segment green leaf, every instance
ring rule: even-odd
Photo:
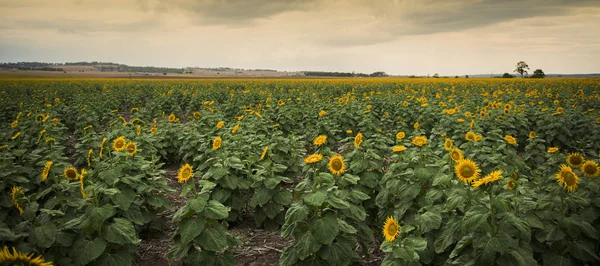
[[[595,245],[596,247],[597,243],[588,243],[580,241],[578,242],[574,242],[569,245],[569,249],[575,258],[576,258],[583,261],[596,261],[596,262],[600,261],[600,258],[595,250]]]
[[[283,190],[273,196],[273,200],[278,203],[285,206],[291,204],[293,197],[291,192]]]
[[[345,174],[341,176],[339,181],[341,185],[346,186],[351,185],[355,185],[359,183],[360,178],[357,176],[349,174],[345,173],[347,174]]]
[[[413,261],[417,261],[419,260],[419,256],[417,252],[411,249],[402,247],[395,247],[392,252],[393,256],[396,258],[402,259],[410,262]]]
[[[97,258],[103,253],[106,247],[106,241],[99,236],[92,241],[82,238],[77,239],[71,249],[70,253],[76,263],[80,265],[85,265]]]
[[[308,233],[303,235],[300,239],[296,241],[295,246],[296,251],[298,256],[300,260],[302,260],[318,251],[321,248],[322,244],[317,241],[313,236],[312,234]]]
[[[214,200],[210,200],[204,211],[204,215],[208,218],[217,220],[222,219],[226,219],[228,216],[231,208],[225,206],[219,202]]]
[[[310,192],[306,194],[304,194],[302,198],[303,198],[304,202],[309,205],[318,207],[322,205],[325,200],[327,195],[327,191],[323,189],[321,189],[314,192]]]
[[[283,251],[281,255],[279,260],[280,266],[291,266],[296,265],[298,260],[297,251],[295,247],[296,246],[287,246]]]
[[[327,199],[327,202],[333,207],[337,209],[346,209],[350,207],[350,204],[347,202],[337,197],[332,194],[330,194]]]
[[[106,226],[102,232],[103,237],[108,241],[112,243],[121,244],[132,244],[137,245],[142,241],[136,237],[136,231],[131,221],[123,218],[114,218],[113,223],[108,226]]]
[[[354,250],[356,243],[351,241],[344,240],[343,238],[339,238],[338,240],[330,245],[322,247],[319,252],[319,256],[327,261],[331,265],[349,265],[351,260],[358,260],[358,256]]]
[[[432,230],[439,229],[441,225],[442,219],[441,215],[440,214],[436,212],[429,211],[419,215],[415,218],[416,223],[421,227],[421,232],[424,233],[428,232]]]
[[[449,257],[450,258],[454,258],[458,256],[462,250],[470,244],[472,243],[473,234],[469,234],[464,236],[457,242],[457,243],[455,247],[452,251]]]
[[[115,194],[110,196],[111,199],[117,208],[124,210],[128,209],[135,199],[137,195],[135,191],[131,188],[129,187],[125,187],[120,189],[120,193]]]
[[[254,207],[258,206],[262,206],[271,200],[275,193],[275,191],[265,188],[261,188],[257,190],[256,191],[250,202],[251,206]]]
[[[39,247],[43,248],[47,248],[51,247],[54,242],[55,242],[58,231],[55,224],[51,222],[46,222],[38,226],[33,229],[29,236],[29,241],[35,244]]]
[[[181,242],[182,244],[186,244],[190,242],[198,236],[203,230],[205,226],[205,220],[201,219],[190,218],[181,222],[180,227],[180,231],[179,233],[181,237]]]
[[[350,205],[348,209],[343,209],[342,211],[344,214],[345,215],[354,220],[359,222],[363,222],[366,218],[366,213],[362,206]]]
[[[370,196],[368,195],[367,194],[355,189],[351,191],[348,197],[353,200],[359,202],[370,199]]]
[[[111,204],[106,204],[101,207],[89,206],[86,210],[85,218],[82,222],[82,227],[87,228],[93,231],[98,231],[102,226],[102,225],[106,220],[114,215],[114,208]]]
[[[476,210],[471,210],[466,213],[463,219],[463,228],[466,229],[471,230],[475,230],[479,228],[482,224],[486,222],[489,216],[488,212],[484,210],[480,210],[474,209]]]
[[[95,265],[108,266],[113,266],[132,265],[134,259],[129,253],[125,252],[121,252],[116,254],[110,253],[104,254],[98,258],[97,263],[96,261]]]
[[[203,249],[216,252],[222,252],[228,247],[227,242],[227,236],[225,228],[222,226],[216,226],[212,227],[208,227],[204,229],[196,241]]]
[[[188,201],[188,206],[189,206],[191,210],[196,211],[194,212],[199,213],[203,211],[207,204],[207,202],[210,196],[207,194],[200,194],[196,197],[189,200]]]
[[[422,251],[426,249],[427,245],[428,242],[426,238],[416,237],[406,237],[404,240],[404,247],[413,249],[414,250],[418,251]]]
[[[339,233],[339,225],[336,218],[332,216],[325,216],[315,220],[310,221],[310,228],[311,232],[315,238],[321,243],[327,245],[331,244],[331,243]]]
[[[350,234],[355,234],[357,233],[357,229],[343,220],[338,218],[337,220],[339,224],[340,228],[341,231]]]

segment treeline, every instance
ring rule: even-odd
[[[19,62],[17,63],[0,63],[0,69],[7,70],[13,69],[24,70],[28,70],[49,71],[65,71],[61,68],[52,67],[60,64],[49,63],[37,62]]]
[[[349,72],[333,72],[313,71],[305,71],[303,72],[305,76],[326,77],[385,77],[390,76],[384,72],[378,71],[380,72],[376,72],[369,74]]]
[[[152,66],[137,66],[119,65],[114,66],[95,66],[102,72],[141,72],[164,73],[181,73],[185,70],[181,68],[154,67]]]

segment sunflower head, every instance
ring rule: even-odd
[[[507,181],[507,188],[510,190],[514,190],[512,189],[516,188],[516,184],[514,180],[511,179]]]
[[[496,170],[498,171],[494,171],[486,176],[480,179],[474,181],[471,185],[475,188],[481,187],[479,186],[490,184],[498,180],[504,178],[502,177],[503,171],[501,170]]]
[[[571,166],[576,168],[581,167],[584,161],[584,157],[581,155],[577,153],[571,153],[567,158],[567,163]]]
[[[359,148],[363,141],[363,135],[362,133],[358,133],[355,137],[354,142],[354,146],[357,148]]]
[[[476,133],[472,132],[474,131],[470,131],[465,134],[465,139],[468,141],[474,141],[475,139]]]
[[[589,177],[594,177],[599,175],[600,170],[597,163],[593,161],[588,161],[590,160],[586,161],[585,161],[581,167],[581,171],[583,172],[584,176]]]
[[[455,172],[458,178],[465,183],[468,184],[479,179],[479,176],[481,171],[476,163],[470,159],[461,159],[455,167]]]
[[[137,152],[137,146],[135,142],[128,142],[126,146],[126,154],[130,156],[132,156],[136,154]]]
[[[53,163],[53,161],[47,161],[45,165],[41,175],[41,179],[42,181],[46,181],[48,176],[50,172],[51,167]]]
[[[394,218],[390,216],[390,217],[387,218],[383,227],[383,234],[387,242],[391,242],[395,240],[395,239],[399,234],[401,228],[400,227],[398,223]]]
[[[405,132],[398,132],[396,135],[396,139],[400,140],[404,138],[405,136]]]
[[[328,166],[331,173],[335,175],[339,175],[345,172],[345,164],[342,157],[340,155],[336,155],[330,158]]]
[[[474,139],[475,142],[478,142],[482,140],[482,135],[477,134]]]
[[[578,185],[580,182],[578,176],[572,171],[571,167],[567,166],[563,164],[563,165],[560,166],[560,171],[556,174],[556,178],[558,183],[562,184],[564,189],[570,191],[568,192],[572,192],[576,190]]]
[[[304,161],[307,165],[308,164],[316,163],[322,160],[322,154],[313,154],[304,159]]]
[[[532,139],[536,138],[537,135],[536,132],[532,131],[529,133],[529,138]]]
[[[353,131],[349,129],[350,130],[346,130],[346,133],[351,135],[353,132]]]
[[[417,136],[412,140],[412,144],[416,145],[416,146],[420,147],[426,144],[427,142],[427,138],[423,136]]]
[[[463,155],[462,151],[457,148],[453,148],[450,152],[450,157],[454,162],[458,162],[462,160],[464,156]]]
[[[446,138],[445,142],[444,143],[444,147],[446,151],[450,151],[452,149],[453,145],[453,143],[451,139],[450,138]]]
[[[213,140],[212,149],[215,151],[221,147],[222,142],[222,138],[219,136],[218,136]]]
[[[517,143],[516,139],[513,136],[509,135],[505,135],[504,139],[508,144],[512,145],[516,145]]]
[[[63,173],[66,179],[70,181],[75,181],[79,179],[79,175],[76,169],[72,167],[68,167],[63,170]]]
[[[414,126],[413,124],[414,129],[418,129],[420,126],[419,122],[415,122]]]
[[[268,148],[270,147],[266,146],[264,147],[266,148],[264,148],[262,153],[260,157],[260,160],[263,160],[267,154]]]
[[[126,145],[126,141],[124,136],[121,136],[119,137],[113,141],[113,149],[116,151],[122,151],[124,150]]]
[[[171,122],[175,122],[176,120],[176,116],[174,114],[170,114],[168,117],[168,121]]]
[[[554,153],[558,151],[559,150],[558,147],[552,147],[548,148],[547,152],[550,153]]]
[[[231,131],[232,134],[235,134],[239,129],[239,124],[236,124],[232,130]]]
[[[193,117],[197,119],[200,118],[200,112],[197,111],[193,113]]]
[[[223,121],[219,121],[216,126],[219,130],[220,129],[225,125],[225,122]]]
[[[322,145],[326,142],[327,138],[327,136],[325,135],[320,135],[314,139],[313,144],[317,146],[321,146]]]
[[[150,129],[150,131],[152,134],[156,133],[157,129],[158,128],[154,127]]]
[[[406,146],[400,145],[396,146],[395,145],[392,149],[393,152],[395,153],[405,151],[406,148],[404,147]]]
[[[191,166],[187,163],[181,167],[178,172],[178,182],[181,183],[187,182],[193,175],[193,171]]]
[[[326,111],[322,110],[319,112],[319,116],[322,117],[327,113]]]

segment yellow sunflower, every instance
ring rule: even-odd
[[[517,143],[516,139],[513,136],[509,135],[505,135],[504,139],[508,144],[512,145],[516,145]]]
[[[598,175],[600,171],[596,162],[587,160],[581,167],[581,170],[586,177],[594,177]]]
[[[477,134],[474,139],[475,142],[478,142],[482,140],[482,135]]]
[[[70,181],[75,181],[79,179],[79,174],[78,174],[76,169],[72,167],[68,167],[63,170],[63,173],[66,179],[67,179]]]
[[[417,136],[412,140],[412,144],[416,145],[416,146],[420,147],[426,144],[427,142],[427,138],[423,136]]]
[[[150,132],[153,134],[155,134],[157,130],[157,129],[158,128],[154,127],[150,129]]]
[[[501,170],[496,170],[498,171],[493,171],[493,172],[489,174],[484,177],[473,182],[472,185],[475,188],[477,188],[483,185],[491,184],[492,183],[498,180],[504,178],[502,177],[503,171]]]
[[[268,148],[270,147],[266,146],[264,147],[266,148],[264,148],[262,153],[260,157],[260,160],[263,160],[267,154]]]
[[[42,181],[46,181],[48,176],[50,172],[51,167],[53,163],[53,161],[47,161],[45,165],[41,175],[41,179]]]
[[[236,116],[236,119],[239,121],[243,120],[244,116],[245,115],[239,115],[241,116]]]
[[[345,164],[342,157],[340,155],[336,155],[330,158],[328,166],[331,173],[335,175],[339,175],[345,172]]]
[[[510,190],[514,190],[512,189],[516,188],[516,182],[515,184],[514,180],[510,179],[512,180],[508,180],[507,183],[507,188]]]
[[[348,134],[352,134],[354,132],[351,130],[346,130],[347,135]]]
[[[239,129],[239,124],[236,124],[232,130],[231,131],[232,134],[235,134]]]
[[[50,144],[54,144],[56,141],[56,139],[51,137],[49,139],[48,137],[45,141],[45,143]]]
[[[473,120],[471,120],[470,124],[470,128],[473,128],[475,124],[475,121]],[[482,111],[480,115],[483,116],[485,116],[485,111]],[[481,115],[482,114],[484,115]]]
[[[222,143],[222,138],[219,136],[218,136],[213,140],[212,149],[213,150],[215,151],[220,148]]]
[[[395,153],[405,151],[406,148],[404,147],[406,146],[400,145],[396,146],[395,145],[392,149],[393,152]]]
[[[13,247],[11,252],[7,246],[4,246],[2,250],[0,250],[0,263],[8,265],[21,265],[44,266],[51,266],[55,265],[51,262],[46,262],[42,256],[34,257],[34,253],[27,254],[19,252]]]
[[[85,190],[84,184],[84,180],[85,174],[86,176],[88,172],[84,169],[81,169],[81,173],[79,181],[80,181],[80,192],[82,196],[83,200],[84,199],[88,198],[88,195],[85,193],[84,188]]]
[[[136,154],[137,152],[137,146],[135,142],[128,142],[126,146],[126,154],[130,156],[132,156]]]
[[[578,153],[571,153],[567,158],[567,163],[571,166],[577,168],[581,167],[584,161],[584,157]]]
[[[307,165],[308,164],[316,163],[322,160],[322,154],[313,154],[304,159],[304,161]]]
[[[327,113],[326,111],[322,110],[319,112],[319,116],[322,117]]]
[[[463,158],[464,157],[462,151],[457,148],[453,148],[450,153],[450,158],[455,162],[460,162]]]
[[[92,166],[91,165],[91,158],[93,151],[93,149],[90,149],[88,152],[87,159],[88,167]]]
[[[19,210],[21,216],[24,212],[24,211],[20,205],[19,203],[19,199],[24,195],[24,192],[22,188],[21,187],[13,186],[12,190],[11,191],[11,196],[12,202],[15,208]]]
[[[197,119],[200,118],[201,115],[200,112],[197,111],[193,113],[193,117]]]
[[[100,148],[99,152],[99,156],[100,160],[102,158],[103,150],[104,145],[107,139],[108,138],[103,138]]]
[[[124,136],[121,136],[119,137],[113,141],[113,149],[116,151],[122,151],[124,150],[126,145],[126,141]]]
[[[193,175],[193,171],[191,166],[187,163],[179,169],[178,174],[178,182],[181,183],[187,182]]]
[[[550,153],[554,153],[558,151],[559,150],[558,147],[552,147],[548,148],[547,152]]]
[[[405,132],[399,132],[396,134],[396,138],[399,140],[403,139],[405,136]]]
[[[386,220],[383,229],[383,234],[387,242],[391,242],[395,240],[395,239],[399,234],[401,228],[398,223],[394,218],[390,216]]]
[[[326,141],[327,140],[327,136],[325,135],[320,135],[314,139],[313,142],[314,145],[319,146],[323,145]]]
[[[453,145],[453,143],[451,139],[450,138],[446,138],[445,142],[444,143],[444,147],[446,151],[450,151],[452,149]]]
[[[415,122],[414,126],[413,124],[414,129],[418,129],[420,126],[419,122]]]
[[[472,132],[474,131],[470,131],[466,133],[465,138],[468,141],[474,141],[475,139],[476,133]]]
[[[14,120],[11,124],[11,128],[16,128],[18,125],[18,120]]]
[[[465,183],[468,184],[479,179],[479,175],[481,171],[476,163],[470,159],[461,159],[455,167],[455,172],[458,178]]]
[[[137,125],[136,131],[136,135],[138,135],[138,137],[141,133],[141,125]]]
[[[216,126],[219,130],[220,129],[225,125],[224,121],[219,121]]]
[[[170,114],[168,117],[168,121],[171,122],[175,122],[176,120],[176,116],[174,114]]]
[[[20,131],[18,132],[10,138],[13,140],[14,140],[20,136],[21,132]]]
[[[578,185],[580,182],[578,176],[572,171],[571,167],[567,166],[563,164],[563,165],[560,166],[560,171],[556,174],[556,178],[558,183],[562,184],[564,189],[570,191],[568,192],[572,192],[576,190]]]
[[[536,132],[532,131],[529,133],[529,138],[532,139],[536,138],[537,135]]]
[[[358,133],[355,137],[354,142],[354,146],[357,148],[359,148],[363,141],[363,135],[362,133]]]

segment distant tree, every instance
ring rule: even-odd
[[[469,76],[467,75],[465,75],[465,78],[469,78]]]
[[[439,78],[439,74],[437,73],[436,72],[433,76],[433,78]]]
[[[502,77],[503,78],[514,78],[514,76],[508,73],[504,73]]]
[[[459,76],[455,76],[455,78],[459,78]]]
[[[524,74],[528,74],[527,70],[529,70],[529,66],[523,61],[521,61],[517,63],[516,67],[517,68],[513,71],[519,73],[523,79]]]
[[[374,73],[370,74],[371,77],[385,77],[389,76],[384,72],[380,71],[376,72],[372,72]],[[353,75],[355,75],[354,72]]]
[[[532,78],[544,78],[546,76],[545,73],[541,70],[543,69],[536,69],[531,77]]]

